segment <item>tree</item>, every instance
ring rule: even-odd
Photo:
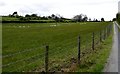
[[[120,20],[120,13],[117,13],[116,15],[116,19],[119,20]]]
[[[61,22],[65,21],[65,18],[63,17],[58,18],[60,19],[60,23]]]
[[[20,17],[19,20],[22,21],[24,20],[24,17]]]
[[[116,19],[120,18],[119,17],[119,13],[116,14]]]
[[[117,13],[116,16],[116,20],[120,25],[120,13]]]
[[[55,16],[55,19],[53,19],[57,22],[59,22],[59,17]]]
[[[101,18],[101,22],[104,22],[105,21],[104,18]]]
[[[42,20],[47,20],[49,19],[45,16],[41,17]]]
[[[55,15],[53,14],[51,15],[52,19],[55,19]]]
[[[97,22],[98,22],[98,19],[94,20]]]
[[[25,17],[32,17],[28,14],[26,14]]]
[[[90,21],[92,21],[90,17],[89,20]]]
[[[89,18],[85,15],[84,14],[83,20],[85,23],[88,19]]]
[[[7,16],[12,17],[14,16],[10,14]]]
[[[77,15],[73,17],[74,20],[78,22],[82,21],[82,14],[78,15]]]
[[[84,22],[88,20],[88,19],[87,15],[79,14],[81,15],[77,15],[73,17],[74,20],[78,22]]]
[[[11,15],[16,16],[18,16],[18,14],[19,13],[15,12]]]
[[[116,21],[116,18],[113,18],[113,21]]]
[[[58,22],[63,22],[64,20],[64,16],[63,18],[60,14],[56,14],[55,17],[55,21]]]
[[[32,14],[31,17],[37,17],[37,14]]]
[[[52,19],[52,17],[50,16],[48,16],[48,19]]]

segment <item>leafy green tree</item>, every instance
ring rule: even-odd
[[[98,19],[94,20],[97,22],[98,22]]]
[[[37,14],[32,14],[31,17],[38,17]]]
[[[117,13],[116,16],[116,20],[120,25],[120,13]],[[115,19],[114,20],[115,22]]]
[[[104,22],[105,21],[104,18],[101,18],[101,22]]]
[[[87,15],[79,14],[81,15],[77,15],[73,17],[74,20],[78,22],[84,22],[88,20],[88,19]]]
[[[48,16],[48,19],[52,19],[52,17],[50,16]]]
[[[18,16],[18,13],[17,12],[13,12],[12,16]]]
[[[82,20],[85,22],[89,19],[88,18],[85,14]]]
[[[26,14],[25,17],[32,17],[28,14]]]
[[[89,20],[90,21],[92,21],[90,17]]]
[[[115,19],[114,17],[112,21],[116,21],[116,17]]]
[[[55,19],[55,15],[53,14],[51,15],[52,19]]]
[[[81,15],[77,15],[73,17],[74,20],[78,22],[82,21],[82,15],[80,14]]]

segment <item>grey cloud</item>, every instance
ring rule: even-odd
[[[76,3],[75,1],[74,5],[85,5],[83,6],[88,5],[99,5],[108,4],[112,4],[118,2],[116,1],[97,1],[95,2],[78,2]],[[72,4],[71,3],[71,5],[72,5]]]
[[[87,3],[85,4],[92,5],[98,5],[107,4],[111,4],[112,2],[112,4],[116,2],[117,1],[106,1],[102,2],[95,2]]]
[[[5,3],[0,1],[0,6],[5,6],[6,4]]]
[[[34,8],[37,8],[35,9],[45,12],[51,11],[49,10],[53,7],[52,4],[34,4],[34,6],[33,4]]]
[[[33,10],[29,7],[24,6],[24,7],[19,8],[18,11],[19,12],[23,14],[28,14],[33,12]]]
[[[50,11],[50,7],[46,5],[36,4],[27,6],[26,5],[24,6],[20,6],[19,8],[19,12],[27,14],[36,13],[40,13],[41,15],[44,11],[45,14],[45,12],[49,12]]]

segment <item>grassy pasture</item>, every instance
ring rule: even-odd
[[[44,57],[45,45],[49,45],[50,46],[49,53],[49,57],[50,63],[49,61],[50,66],[48,67],[57,67],[57,68],[61,67],[61,64],[67,63],[69,62],[65,60],[69,60],[69,58],[73,57],[77,57],[77,39],[79,35],[82,37],[82,47],[86,47],[90,45],[91,45],[91,34],[92,32],[96,32],[97,35],[99,33],[97,32],[103,29],[109,24],[111,24],[108,22],[88,22],[84,23],[58,23],[57,25],[54,23],[47,23],[42,24],[38,23],[33,24],[29,23],[9,23],[3,24],[2,29],[2,35],[3,39],[2,44],[2,53],[3,59],[2,61],[4,66],[3,67],[3,72],[23,71],[39,71],[43,69],[42,67],[44,66]]]
[[[0,65],[2,65],[2,23],[0,23]],[[0,72],[2,72],[2,67],[0,67]],[[1,20],[1,16],[0,18]]]
[[[2,19],[2,21],[18,21],[19,19],[20,18],[12,17],[3,16]]]

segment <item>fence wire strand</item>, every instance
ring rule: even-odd
[[[57,64],[58,64],[62,64],[60,63],[65,61],[61,60],[61,61],[59,60],[62,59],[66,59],[64,60],[70,61],[71,58],[77,58],[78,48],[78,40],[77,42],[78,38],[79,37],[74,37],[70,39],[68,39],[60,42],[52,43],[54,44],[49,43],[50,48],[49,49],[48,53],[49,57],[49,69],[53,67],[53,65],[57,63]],[[105,40],[110,34],[112,29],[112,27],[113,26],[109,25],[104,29],[96,32],[94,32],[94,36],[93,38],[93,33],[90,33],[86,35],[81,36],[81,48],[80,46],[81,51],[80,54],[81,52],[80,56],[83,58],[85,55],[85,54],[89,53],[93,51],[92,49],[93,41],[92,43],[94,37],[94,47],[97,48],[95,47],[99,45],[101,41]],[[38,63],[35,62],[42,62],[40,63],[39,63],[40,67],[38,68],[42,68],[40,69],[44,68],[45,51],[41,51],[42,54],[39,53],[34,55],[33,56],[22,59],[12,62],[10,62],[4,65],[1,65],[1,66],[3,69],[8,67],[12,65],[13,65],[14,68],[14,64],[21,62],[24,62],[22,61],[27,62],[27,60],[29,60],[33,58],[36,58],[32,61],[31,61],[28,63],[27,64],[25,63],[24,66],[19,66],[19,68],[14,69],[16,70],[10,70],[13,71],[19,71],[26,70],[28,69],[24,69],[27,67],[32,65],[33,64],[37,64],[38,66]],[[24,51],[20,51],[13,54],[4,55],[2,58],[6,58],[18,55],[19,54],[24,55],[24,53],[28,52],[32,52],[33,50],[35,51],[41,48],[44,49],[45,49],[45,46],[41,46],[41,47],[30,49],[25,49]],[[53,60],[54,58],[55,62],[55,63],[51,63]],[[58,59],[60,62],[59,63],[56,62]],[[58,43],[60,44],[57,44]]]

